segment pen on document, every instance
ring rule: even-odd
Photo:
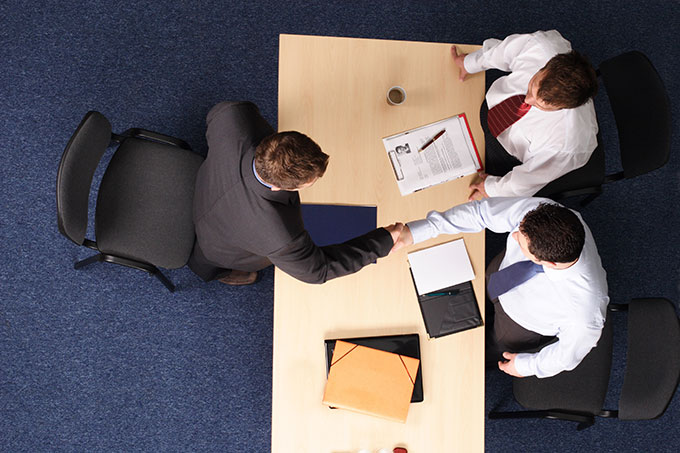
[[[428,293],[425,295],[431,297],[438,296],[454,296],[458,294],[459,292],[459,290],[454,290],[452,291],[438,292],[432,293]]]
[[[432,144],[446,132],[446,129],[444,129],[439,132],[432,138],[425,143],[419,150],[420,153]]]

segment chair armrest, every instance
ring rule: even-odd
[[[153,141],[173,146],[176,146],[184,149],[191,150],[191,148],[189,144],[183,140],[148,130],[136,128],[133,128],[126,131],[121,135],[125,137],[138,138]]]

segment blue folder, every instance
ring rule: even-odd
[[[323,246],[342,243],[371,231],[377,227],[377,207],[371,206],[333,205],[313,204],[302,204],[301,208],[303,221],[306,229],[317,246]]]

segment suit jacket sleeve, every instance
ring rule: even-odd
[[[343,243],[321,247],[316,246],[307,231],[303,231],[290,243],[268,256],[272,263],[291,276],[307,283],[321,284],[331,279],[356,272],[365,266],[388,254],[393,244],[390,233],[382,227]]]

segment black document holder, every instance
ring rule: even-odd
[[[435,291],[429,294],[445,293],[450,292],[454,294],[438,295],[418,295],[418,301],[425,324],[426,330],[430,338],[436,338],[481,326],[483,323],[471,281],[462,283]]]

